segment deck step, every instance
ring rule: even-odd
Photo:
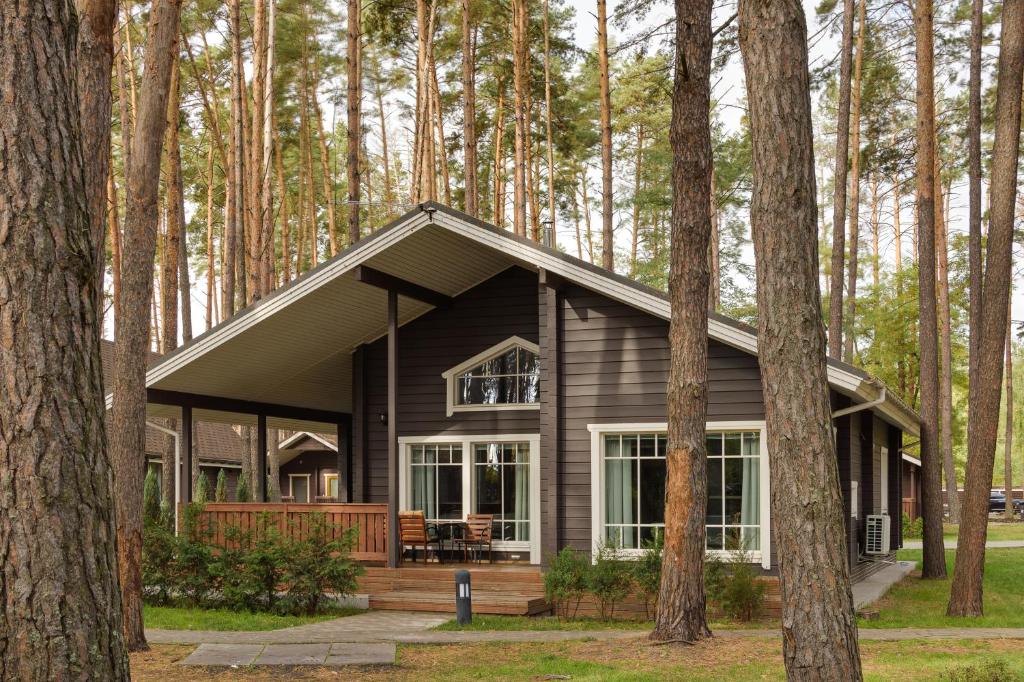
[[[403,591],[399,592],[383,592],[371,594],[369,598],[370,609],[422,611],[446,613],[455,613],[455,595],[446,596],[435,592],[418,592]],[[473,611],[478,614],[533,615],[546,612],[550,607],[542,596],[533,596],[506,594],[482,594],[474,592],[473,599]]]

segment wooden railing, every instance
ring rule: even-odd
[[[310,504],[288,503],[235,503],[213,502],[205,504],[199,520],[200,526],[211,533],[210,542],[218,546],[226,546],[225,531],[231,527],[237,527],[244,531],[257,529],[262,523],[263,513],[269,513],[279,532],[286,537],[302,537],[310,515],[316,513],[324,514],[327,523],[335,527],[335,537],[351,527],[358,527],[358,538],[350,556],[357,561],[372,563],[384,563],[387,559],[386,522],[387,504]]]

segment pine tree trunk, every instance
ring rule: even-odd
[[[529,142],[529,132],[526,126],[526,92],[529,86],[527,34],[527,0],[512,0],[513,86],[514,150],[513,175],[513,230],[516,235],[526,236],[527,207],[526,186],[526,147]]]
[[[856,298],[858,271],[860,186],[860,133],[864,36],[866,28],[865,16],[866,12],[865,6],[866,0],[860,0],[858,12],[858,30],[853,81],[851,91],[852,101],[851,164],[849,220],[849,248],[846,297],[846,313],[843,358],[848,364],[853,362],[856,343]]]
[[[712,0],[676,0],[675,44],[676,54],[671,121],[669,134],[672,151],[672,248],[669,283],[672,317],[670,327],[671,360],[667,393],[668,439],[664,545],[655,626],[650,639],[692,642],[712,636],[706,621],[704,582],[705,527],[707,491],[705,434],[707,410],[708,254],[711,226],[711,200],[710,79],[712,44],[711,28]]]
[[[0,405],[0,581],[0,680],[129,679],[128,658],[122,641],[110,465],[108,460],[100,350],[100,255],[104,238],[90,218],[95,167],[85,163],[86,154],[107,156],[109,146],[86,151],[78,130],[87,120],[76,87],[76,29],[78,21],[71,2],[41,1],[0,5],[0,103],[0,287],[2,302],[0,381],[5,390]]]
[[[940,400],[940,446],[950,523],[960,523],[960,504],[953,451],[952,421],[953,417],[952,378],[953,367],[951,314],[950,310],[948,264],[947,217],[942,210],[943,202],[942,186],[939,170],[938,155],[936,154],[935,168],[936,188],[936,210],[935,223],[936,231],[937,295],[939,322],[940,344],[939,394]]]
[[[796,0],[739,0],[739,38],[747,85],[753,154],[752,231],[757,272],[759,362],[765,393],[774,397],[765,406],[771,477],[771,508],[782,593],[783,652],[788,680],[859,680],[862,676],[847,560],[842,493],[840,487],[826,371],[825,338],[820,309],[812,127],[804,9]]]
[[[504,113],[504,83],[498,80],[498,95],[495,110],[494,151],[494,194],[493,223],[499,227],[504,227],[505,191],[505,153],[503,149],[503,144],[505,132]]]
[[[152,278],[157,228],[161,153],[166,125],[170,83],[177,46],[180,0],[155,0],[151,12],[145,52],[145,66],[135,129],[131,162],[127,176],[127,195],[124,234],[125,257],[122,274],[122,316],[115,354],[111,449],[114,471],[118,551],[121,581],[125,644],[131,651],[146,647],[142,618],[141,552],[142,548],[142,465],[139,454],[145,452],[146,385],[145,380],[149,315],[147,308],[152,296]]]
[[[892,198],[893,212],[894,252],[895,267],[897,274],[902,273],[902,231],[900,221],[901,202],[900,187],[898,178],[894,177],[892,184]],[[898,291],[902,291],[902,279],[898,277],[897,282]]]
[[[851,98],[851,81],[855,0],[843,0],[843,20],[836,134],[835,170],[834,174],[835,188],[833,207],[833,232],[830,287],[830,310],[828,344],[830,357],[841,358],[843,343],[843,308],[845,253],[845,234]]]
[[[118,321],[120,317],[121,285],[121,265],[122,261],[121,248],[121,230],[118,214],[118,193],[115,181],[113,164],[109,164],[107,185],[108,197],[108,218],[109,240],[111,252],[112,306],[114,317],[114,334],[116,339]]]
[[[222,265],[228,270],[225,274],[224,319],[229,317],[239,308],[238,301],[245,301],[244,255],[245,247],[245,190],[244,175],[245,157],[243,131],[242,84],[244,73],[242,61],[240,0],[229,0],[231,60],[231,137],[230,150],[231,162],[229,190],[231,195],[229,212],[233,219],[227,242],[228,262]]]
[[[607,0],[597,0],[598,56],[600,90],[599,97],[602,161],[602,266],[609,271],[614,271],[613,196],[612,134],[607,23]]]
[[[923,578],[944,578],[946,574],[943,537],[943,508],[941,496],[941,457],[938,435],[939,407],[937,318],[936,314],[935,231],[935,147],[933,21],[933,8],[931,0],[918,0],[914,8],[915,35],[916,39],[917,95],[916,133],[917,139],[917,223],[919,227],[918,245],[920,394],[922,481],[922,504],[924,523]]]
[[[178,346],[178,329],[179,259],[182,244],[184,221],[184,203],[179,134],[178,125],[179,120],[180,76],[178,59],[174,57],[172,69],[167,111],[165,200],[167,208],[166,215],[166,233],[161,261],[162,269],[161,299],[162,333],[162,352],[168,352]]]
[[[263,104],[262,117],[262,145],[260,175],[261,184],[260,197],[262,236],[260,240],[260,276],[262,295],[266,295],[275,289],[275,251],[273,198],[273,188],[272,157],[274,149],[274,81],[276,38],[276,10],[277,0],[268,0],[266,44],[265,73],[262,95]]]
[[[379,78],[375,84],[375,92],[377,100],[380,122],[381,134],[382,162],[384,178],[384,189],[383,194],[386,207],[385,220],[390,220],[394,210],[394,197],[388,148],[388,140],[385,111],[382,93]]]
[[[213,324],[213,313],[215,306],[215,291],[216,283],[215,276],[216,270],[213,209],[214,205],[214,145],[210,144],[208,148],[206,182],[207,180],[207,204],[206,208],[207,232],[207,258],[206,303],[205,324],[206,330],[211,329]]]
[[[347,139],[346,160],[348,191],[348,243],[353,244],[360,239],[360,156],[359,152],[361,145],[361,100],[362,94],[361,81],[362,67],[361,42],[362,38],[361,19],[361,0],[348,0],[347,53]]]
[[[712,160],[710,203],[711,231],[709,249],[709,262],[710,278],[708,298],[708,307],[710,312],[716,312],[721,303],[720,243],[719,213],[716,195],[716,184],[713,159]]]
[[[640,200],[644,136],[642,123],[637,128],[634,175],[631,246],[630,244],[630,270],[629,275],[632,279],[636,276],[640,223]]]
[[[870,202],[870,217],[872,233],[872,280],[874,288],[878,288],[880,281],[880,244],[879,205],[880,201],[879,196],[877,174],[872,173],[869,180]]]
[[[983,31],[983,0],[972,0],[968,97],[969,113],[967,127],[968,149],[968,172],[969,270],[969,358],[968,363],[969,389],[969,403],[974,401],[977,386],[974,380],[977,375],[978,342],[980,338],[983,277],[982,247],[981,138],[981,68],[981,54]]]
[[[982,591],[988,516],[988,499],[993,473],[1003,367],[1003,359],[1012,277],[1012,253],[1021,121],[1021,88],[1024,75],[1024,0],[1008,0],[1003,4],[995,113],[995,136],[993,145],[990,188],[991,204],[980,321],[981,325],[976,373],[970,380],[977,385],[974,401],[969,405],[968,456],[965,477],[965,493],[948,614],[958,616],[979,616],[983,614]]]
[[[478,217],[477,154],[476,123],[476,93],[475,89],[476,67],[475,57],[476,47],[476,28],[472,18],[471,0],[462,0],[462,44],[463,124],[465,192],[464,206],[466,213],[473,217]]]
[[[557,222],[555,204],[555,187],[554,150],[552,128],[552,107],[550,61],[549,1],[544,0],[543,15],[544,50],[545,94],[545,121],[546,135],[548,214],[547,218],[551,232],[551,244],[557,245]]]
[[[322,190],[327,208],[329,247],[331,256],[336,255],[338,251],[336,210],[333,191],[334,181],[330,165],[330,157],[324,128],[322,111],[316,95],[320,84],[319,67],[315,71],[314,83],[309,93],[312,101],[312,108],[316,116],[322,186]],[[332,137],[335,131],[331,130]]]

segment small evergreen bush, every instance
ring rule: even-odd
[[[333,538],[333,526],[327,523],[325,513],[313,513],[308,516],[303,538],[287,542],[285,553],[287,557],[284,579],[288,586],[288,605],[292,611],[314,615],[321,607],[325,592],[329,590],[337,596],[351,595],[356,589],[356,579],[363,571],[362,567],[350,558],[350,552],[358,537],[358,529],[354,527],[348,529],[337,538]]]
[[[243,471],[240,476],[236,491],[236,501],[240,503],[246,503],[251,501],[251,497],[247,473]]]
[[[902,516],[903,536],[905,538],[923,538],[923,517],[918,517],[913,521],[911,521],[909,515],[904,512]]]
[[[566,546],[553,559],[544,575],[545,598],[554,606],[556,615],[560,618],[575,618],[581,600],[588,588],[588,573],[591,567],[586,556]]]
[[[209,479],[204,471],[199,473],[194,496],[194,502],[198,504],[204,504],[210,500],[211,495]]]
[[[644,604],[645,618],[650,619],[652,608],[656,603],[660,587],[663,547],[662,535],[658,532],[653,541],[646,544],[640,558],[632,565],[633,581],[638,596],[642,599]]]
[[[214,586],[213,575],[210,570],[213,560],[213,549],[209,542],[210,532],[200,524],[200,516],[204,506],[200,503],[191,503],[184,508],[182,531],[176,538],[174,559],[171,567],[173,592],[189,606],[199,606],[205,603]]]
[[[614,551],[606,547],[601,547],[598,551],[596,560],[587,573],[587,579],[588,591],[597,599],[601,619],[607,619],[614,616],[615,605],[628,596],[632,585],[631,569],[626,563],[615,556]]]
[[[159,485],[155,471],[151,466],[147,471],[144,481],[143,498],[143,520],[144,524],[155,523],[159,521],[160,513],[160,496]]]
[[[216,481],[214,500],[217,502],[227,502],[227,481],[225,469],[220,469],[217,476]]]
[[[731,566],[731,570],[725,582],[721,595],[721,606],[726,615],[733,619],[748,622],[757,617],[763,609],[767,587],[764,581],[758,579],[754,565],[749,562],[748,557],[741,555]]]

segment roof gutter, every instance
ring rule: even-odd
[[[882,405],[886,402],[887,388],[883,385],[881,388],[881,392],[878,398],[868,402],[862,403],[838,410],[832,413],[832,419],[869,409]]]

